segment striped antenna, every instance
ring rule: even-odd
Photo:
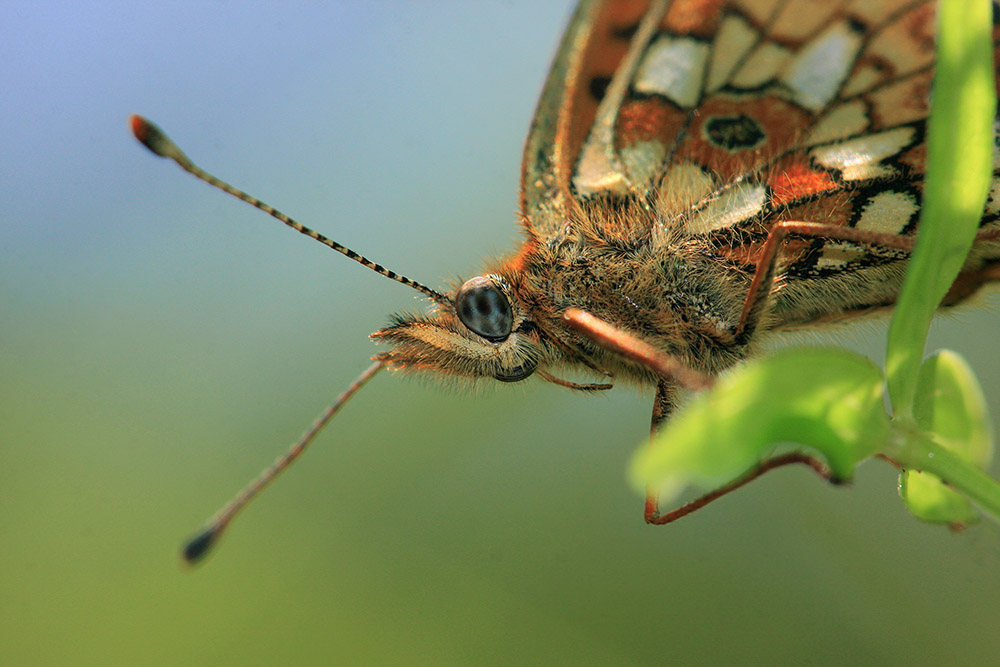
[[[390,270],[305,226],[278,210],[207,172],[192,162],[184,153],[157,125],[138,115],[131,115],[130,126],[134,135],[145,147],[158,156],[171,159],[183,169],[197,178],[237,198],[270,215],[295,230],[354,260],[379,274],[417,290],[441,305],[449,302],[447,297],[435,290]]]
[[[290,466],[305,450],[313,439],[348,400],[356,393],[376,374],[385,367],[388,362],[386,357],[379,355],[374,363],[363,372],[315,421],[296,443],[292,446],[270,466],[264,470],[206,523],[202,530],[187,542],[182,551],[183,558],[189,563],[193,564],[203,559],[218,540],[226,528],[239,511],[273,481],[275,477]]]

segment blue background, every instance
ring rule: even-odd
[[[623,389],[592,398],[533,381],[464,395],[428,382],[381,375],[345,409],[302,461],[241,517],[210,562],[188,572],[176,558],[180,540],[292,441],[363,368],[375,349],[366,337],[395,311],[420,307],[412,293],[313,243],[147,154],[129,135],[125,119],[135,111],[158,121],[200,164],[392,269],[432,285],[473,274],[484,257],[516,249],[515,213],[521,147],[541,83],[570,8],[568,1],[326,2],[324,4],[4,2],[0,10],[0,659],[7,664],[535,663],[618,664],[741,662],[975,664],[1000,656],[998,528],[989,522],[959,536],[912,520],[896,498],[895,471],[881,462],[865,464],[852,488],[832,489],[804,470],[781,470],[671,528],[648,528],[623,476],[627,460],[647,432],[651,397]],[[965,353],[984,381],[994,416],[1000,413],[997,299],[937,322],[931,343]],[[880,359],[885,325],[867,324],[831,336]]]

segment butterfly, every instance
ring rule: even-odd
[[[442,292],[398,274],[333,241],[200,169],[152,123],[134,115],[132,131],[153,152],[380,274],[423,293],[431,301],[427,313],[397,315],[371,338],[387,347],[290,450],[208,523],[184,550],[189,561],[203,557],[240,508],[298,456],[342,405],[380,370],[429,373],[471,381],[519,382],[534,378],[587,393],[621,383],[655,388],[651,427],[658,430],[677,404],[679,390],[705,388],[714,376],[748,357],[768,333],[852,319],[891,307],[897,298],[919,218],[926,158],[925,131],[934,65],[935,2],[926,0],[582,0],[571,17],[542,91],[524,150],[519,218],[524,240],[517,253],[488,265],[481,274]],[[942,305],[957,304],[1000,275],[1000,180],[994,180],[977,242]],[[661,512],[650,494],[644,516],[649,523],[667,523],[681,514]],[[794,455],[759,467],[804,461],[823,471],[816,460]],[[591,376],[587,384],[569,380],[566,374]]]

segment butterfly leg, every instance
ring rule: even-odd
[[[656,373],[661,377],[670,380],[690,389],[699,390],[708,388],[714,382],[712,377],[688,366],[677,358],[664,352],[641,339],[620,329],[601,319],[585,311],[574,308],[568,308],[563,315],[563,320],[568,326],[600,346],[616,353]]]
[[[795,221],[782,221],[775,224],[769,233],[747,294],[736,335],[736,340],[745,342],[752,336],[769,298],[776,265],[780,250],[788,235],[838,240],[897,249],[908,252],[912,251],[916,241],[914,237],[829,224]],[[996,241],[1000,235],[1000,228],[980,230],[975,239],[975,243]],[[984,272],[982,281],[998,279],[994,273]],[[959,276],[953,289],[960,290],[963,276]],[[950,302],[947,296],[945,302]]]
[[[563,318],[569,326],[598,344],[636,362],[657,373],[663,379],[658,383],[651,421],[651,431],[654,435],[667,421],[676,404],[678,385],[693,390],[704,390],[713,384],[711,377],[688,367],[678,359],[666,354],[642,340],[582,310],[568,309]],[[647,489],[644,513],[645,522],[657,525],[670,523],[697,510],[715,500],[741,487],[772,469],[794,463],[802,463],[809,466],[826,479],[831,479],[831,474],[823,462],[801,453],[794,452],[763,461],[732,482],[665,514],[660,513],[655,491]]]
[[[706,505],[743,486],[771,470],[786,465],[800,463],[810,467],[827,480],[831,480],[831,473],[823,462],[815,458],[799,452],[793,452],[764,460],[739,477],[724,485],[677,508],[665,513],[660,513],[656,491],[647,488],[644,512],[644,518],[647,524],[662,525],[671,523],[700,509]],[[662,425],[666,423],[675,405],[676,399],[676,384],[659,382],[653,408],[651,428],[651,435],[655,436]]]
[[[661,380],[658,384],[653,406],[651,421],[651,437],[656,435],[662,425],[666,423],[676,404],[677,394],[676,384]],[[660,515],[657,493],[647,486],[644,510],[644,518],[647,523],[659,525],[670,521],[661,521],[667,515]]]
[[[770,295],[779,253],[788,235],[812,237],[841,240],[876,245],[908,251],[912,250],[915,240],[910,237],[830,224],[790,221],[782,221],[775,224],[768,236],[747,293],[738,328],[735,333],[736,340],[745,342],[753,335]]]

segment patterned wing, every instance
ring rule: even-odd
[[[782,219],[839,223],[891,233],[909,233],[915,228],[920,204],[925,155],[924,130],[933,66],[935,8],[933,0],[609,0],[582,4],[559,51],[528,144],[524,166],[524,212],[536,234],[549,241],[567,228],[570,207],[594,200],[640,201],[650,210],[651,242],[665,246],[687,236],[708,239],[721,255],[740,265],[752,266],[771,223]],[[788,281],[823,278],[898,259],[898,255],[817,240],[798,242],[798,254],[791,253],[786,272]],[[985,222],[1000,218],[1000,201],[991,197]]]
[[[650,2],[641,0],[581,0],[566,30],[543,88],[526,144],[522,165],[522,216],[533,233],[541,239],[551,239],[564,231],[578,195],[572,183],[581,148],[592,130],[605,89],[630,49],[631,37],[629,33],[650,12]]]

